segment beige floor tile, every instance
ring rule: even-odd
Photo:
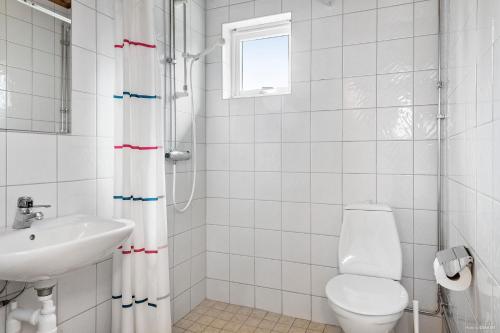
[[[262,319],[254,318],[250,317],[245,321],[245,325],[249,326],[258,327]]]
[[[241,323],[235,322],[229,322],[224,326],[223,330],[229,331],[232,332],[238,332],[238,330],[242,325]]]
[[[261,321],[258,326],[259,328],[270,329],[274,328],[274,327],[276,324],[276,322],[264,319],[264,320]]]
[[[256,329],[254,332],[255,333],[271,333],[271,329],[257,328]]]
[[[280,319],[281,315],[276,313],[268,312],[264,318],[264,319],[276,322]]]
[[[253,310],[252,308],[246,307],[241,306],[237,312],[238,314],[251,315],[251,314]]]
[[[227,303],[219,302],[215,302],[212,307],[218,310],[224,310],[226,309],[228,305]]]
[[[301,319],[295,319],[292,326],[295,327],[303,328],[307,329],[309,325],[310,321],[309,320]]]
[[[203,314],[205,314],[212,317],[217,317],[224,311],[220,310],[214,308],[212,308],[210,309]]]
[[[221,331],[220,329],[212,327],[209,326],[204,329],[203,333],[220,333]]]
[[[209,307],[213,306],[216,301],[211,300],[207,299],[203,300],[198,306],[204,306]]]
[[[255,308],[252,312],[251,317],[259,318],[263,318],[267,315],[267,311],[256,309]]]
[[[202,325],[198,323],[195,323],[187,329],[189,330],[187,331],[195,333],[199,333],[203,332],[203,330],[207,327],[204,325]]]
[[[291,326],[293,323],[295,319],[295,318],[288,316],[286,316],[282,315],[279,320],[279,323],[282,324],[289,324]]]
[[[210,308],[202,306],[198,306],[193,309],[194,312],[200,314],[205,314],[208,310],[209,312]]]
[[[342,333],[342,331],[340,327],[331,325],[326,325],[324,332],[325,333]]]
[[[256,327],[246,326],[248,325],[244,325],[242,326],[241,326],[238,332],[239,333],[251,333],[255,332]]]
[[[212,322],[216,319],[215,318],[207,315],[204,315],[199,318],[198,319],[196,322],[201,324],[207,326]]]
[[[216,319],[210,323],[210,326],[216,328],[221,329],[226,325],[228,321],[221,319],[218,318]]]
[[[306,331],[306,329],[305,328],[295,327],[291,327],[289,331],[289,333],[305,333]]]
[[[331,325],[327,325],[319,323],[270,312],[264,310],[220,302],[206,299],[196,306],[193,310],[180,320],[174,324],[173,333],[342,333],[341,328]]]
[[[174,326],[172,330],[172,333],[184,333],[185,331],[185,330],[176,326]]]
[[[325,324],[318,323],[314,322],[310,322],[310,323],[307,329],[311,331],[322,332],[323,332],[325,328]]]
[[[233,316],[230,321],[242,323],[249,319],[248,315],[241,314],[237,314]]]
[[[183,329],[187,329],[194,324],[194,322],[190,320],[185,319],[181,319],[174,325],[176,326]]]
[[[194,322],[198,320],[201,316],[204,316],[201,314],[193,311],[189,313],[182,319],[186,319]]]
[[[240,307],[240,306],[233,304],[228,305],[225,309],[225,311],[233,313],[237,313],[239,311]]]
[[[208,306],[202,303],[201,303],[197,305],[191,310],[203,310],[203,309],[207,310],[211,308],[211,306]]]
[[[234,314],[229,312],[223,311],[218,315],[218,318],[228,321],[232,319],[234,316]]]
[[[274,331],[282,333],[286,333],[290,330],[291,326],[291,324],[287,324],[277,323],[275,327],[273,329]]]

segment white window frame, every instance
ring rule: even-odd
[[[291,28],[290,13],[286,13],[227,24],[223,26],[223,37],[226,41],[223,50],[223,98],[239,98],[291,94]],[[275,37],[288,36],[288,83],[286,87],[263,87],[259,89],[247,90],[242,90],[242,42]]]

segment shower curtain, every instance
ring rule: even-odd
[[[116,250],[113,256],[112,333],[171,333],[169,266],[168,259],[165,188],[165,180],[163,138],[163,118],[160,94],[161,88],[159,64],[155,41],[154,24],[154,0],[115,0],[115,64],[114,121],[114,217],[132,219],[136,225],[131,237]]]

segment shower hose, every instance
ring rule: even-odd
[[[196,115],[194,102],[193,83],[193,65],[199,59],[192,58],[190,62],[189,69],[189,89],[188,94],[190,99],[191,117],[192,150],[192,182],[191,191],[188,199],[186,203],[182,208],[176,199],[176,181],[177,175],[176,166],[177,162],[173,162],[173,204],[176,210],[181,213],[186,211],[191,204],[194,196],[196,183],[197,171],[197,151],[196,147],[197,143],[196,128]]]

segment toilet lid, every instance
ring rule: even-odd
[[[331,302],[345,310],[355,313],[365,315],[388,315],[397,313],[403,310],[408,304],[408,295],[406,291],[398,281],[382,278],[348,274],[342,274],[335,277],[328,282],[326,286],[326,295]]]

